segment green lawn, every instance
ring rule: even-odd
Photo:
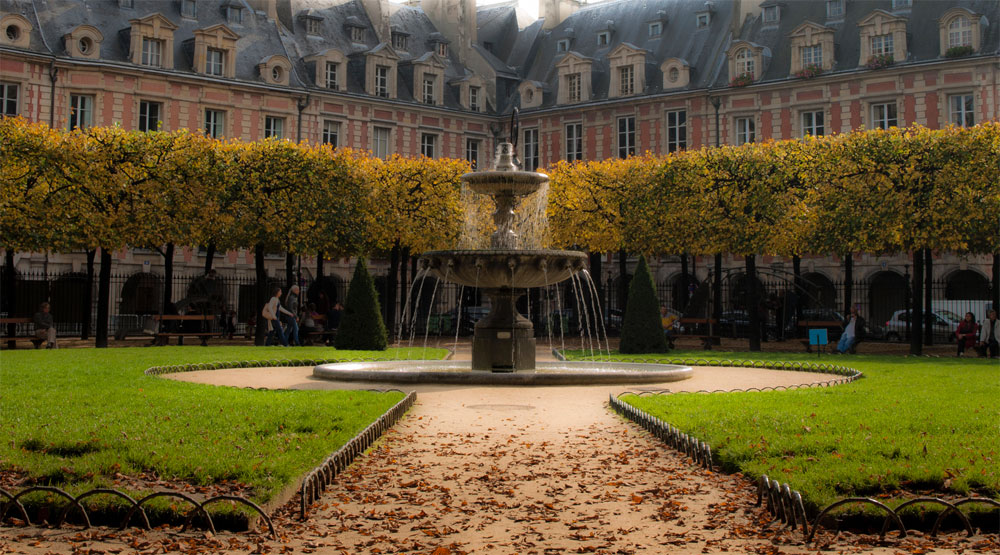
[[[444,351],[345,352],[326,347],[288,349],[280,347],[187,347],[1,351],[0,359],[0,471],[8,478],[26,479],[23,485],[57,485],[74,494],[96,487],[115,487],[141,493],[127,486],[129,478],[158,479],[198,485],[223,484],[243,488],[242,494],[259,503],[266,503],[404,397],[398,393],[378,393],[362,391],[270,391],[200,385],[147,376],[142,373],[151,366],[237,360],[363,358],[404,358],[441,357]]]
[[[715,461],[727,471],[740,471],[752,478],[765,474],[800,491],[813,508],[824,506],[840,498],[856,495],[900,498],[910,492],[933,492],[962,496],[974,494],[1000,499],[1000,363],[984,359],[916,358],[859,355],[839,357],[827,356],[817,362],[839,364],[862,370],[866,377],[853,383],[831,387],[772,392],[709,394],[684,393],[661,396],[627,397],[629,403],[710,444]],[[816,362],[816,356],[769,353],[698,352],[677,354],[680,358],[779,360]],[[619,357],[624,360],[657,359],[664,355],[642,357]]]

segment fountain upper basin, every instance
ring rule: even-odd
[[[542,287],[563,281],[584,268],[588,257],[584,252],[540,249],[536,250],[521,250],[492,249],[488,250],[466,250],[432,251],[421,255],[433,272],[440,278],[466,286],[490,289]]]
[[[462,175],[460,180],[476,193],[488,195],[500,195],[525,196],[535,192],[545,183],[549,180],[548,176],[539,172],[492,170],[470,172]]]

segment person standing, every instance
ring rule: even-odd
[[[966,348],[973,347],[977,339],[978,333],[978,327],[975,321],[975,315],[971,312],[967,312],[965,316],[958,326],[955,333],[957,348],[957,357],[962,357]]]
[[[45,340],[47,349],[57,349],[56,330],[53,317],[50,312],[50,303],[44,302],[39,305],[38,311],[34,314],[33,319],[35,335],[37,338]]]
[[[284,346],[288,346],[288,342],[281,325],[279,318],[281,314],[292,314],[282,307],[280,300],[282,291],[279,286],[273,289],[271,298],[262,310],[262,316],[267,320],[269,328],[268,334],[265,342],[265,346],[271,345],[273,337]]]
[[[302,346],[299,337],[298,315],[299,311],[299,295],[300,289],[298,285],[292,285],[285,299],[284,306],[291,315],[285,315],[281,318],[285,325],[285,334],[288,342],[297,346]]]
[[[978,347],[980,356],[988,356],[991,358],[997,358],[1000,354],[1000,321],[998,321],[997,313],[997,309],[991,309],[988,314],[988,319],[981,324]]]
[[[843,324],[844,330],[838,343],[837,351],[842,354],[852,352],[860,337],[862,336],[864,328],[864,320],[859,314],[857,306],[856,305],[851,308],[850,314]]]

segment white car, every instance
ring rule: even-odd
[[[954,334],[961,320],[960,316],[950,311],[941,309],[930,311],[932,316],[933,336],[936,341],[954,341]],[[907,324],[910,314],[910,310],[896,310],[885,324],[886,339],[892,341],[899,341],[906,338]]]

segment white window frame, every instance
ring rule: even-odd
[[[743,116],[734,118],[735,144],[738,146],[744,144],[755,142],[756,138],[756,124],[754,116]]]
[[[320,36],[320,20],[310,17],[305,19],[306,25],[306,31],[307,35]]]
[[[736,76],[748,75],[756,79],[754,57],[752,51],[748,48],[744,47],[739,49],[736,53],[735,58]]]
[[[392,45],[395,50],[407,51],[407,36],[401,33],[392,33]]]
[[[970,127],[975,125],[975,95],[971,93],[962,93],[960,94],[953,94],[948,96],[949,116],[949,122],[953,125],[961,127]]]
[[[779,6],[775,5],[765,6],[762,13],[762,19],[763,23],[768,24],[777,24],[780,20],[780,13]]]
[[[19,115],[20,111],[20,85],[16,83],[6,82],[0,82],[0,117],[4,116],[13,117]]]
[[[241,25],[243,21],[243,11],[240,7],[232,5],[228,5],[226,8],[226,19],[229,24],[237,25]]]
[[[141,65],[156,67],[162,67],[164,41],[147,37],[142,37]]]
[[[891,56],[894,55],[894,41],[893,36],[890,32],[889,34],[871,36],[871,52],[872,56],[887,55]]]
[[[523,150],[524,170],[529,171],[535,171],[539,166],[539,132],[537,128],[528,128],[523,131]]]
[[[948,25],[948,47],[951,48],[965,46],[972,46],[972,22],[966,15],[960,15],[953,18]],[[957,24],[964,21],[964,26],[958,27]]]
[[[667,112],[667,152],[670,153],[687,149],[687,125],[686,110],[675,110]]]
[[[821,67],[823,62],[822,44],[815,44],[801,47],[801,61],[803,69],[811,65]]]
[[[325,61],[325,68],[324,83],[326,88],[332,90],[339,90],[339,68],[340,64],[337,62]]]
[[[597,46],[601,47],[602,46],[608,46],[610,43],[610,31],[603,31],[598,33],[597,38]]]
[[[77,128],[82,129],[86,129],[93,126],[94,114],[95,96],[83,94],[70,94],[70,103],[69,130]]]
[[[197,18],[197,4],[196,0],[181,0],[181,13],[182,17],[193,19]]]
[[[565,157],[566,161],[570,162],[583,160],[583,150],[582,123],[566,123],[565,130],[566,148]]]
[[[434,96],[436,76],[435,74],[425,73],[422,79],[422,99],[424,104],[435,104],[435,94]]]
[[[802,127],[802,136],[822,136],[826,135],[825,120],[825,112],[822,110],[807,110],[800,113],[800,120]]]
[[[826,5],[826,13],[828,19],[842,19],[844,16],[844,0],[827,0]]]
[[[898,106],[895,100],[890,102],[885,102],[871,103],[869,111],[871,118],[871,129],[888,129],[891,127],[899,127],[898,112]]]
[[[353,43],[364,43],[366,38],[365,30],[363,27],[351,26],[351,39]]]
[[[163,112],[163,103],[154,101],[140,100],[139,105],[137,130],[145,132],[159,130],[159,124],[162,120]],[[155,114],[151,113],[155,110]]]
[[[480,111],[480,100],[481,88],[477,86],[469,86],[469,102],[470,110],[475,111]]]
[[[225,137],[225,127],[227,114],[224,110],[220,110],[209,108],[204,109],[204,130],[207,137],[219,139]]]
[[[635,81],[634,77],[635,71],[632,65],[619,66],[620,94],[621,96],[625,96],[635,94]]]
[[[481,141],[478,139],[467,138],[466,142],[465,159],[470,163],[473,170],[477,169],[480,158],[481,146]]]
[[[571,102],[579,102],[582,98],[582,75],[579,73],[574,73],[567,75],[567,99]]]
[[[894,10],[907,9],[912,7],[912,0],[892,0],[892,9]]]
[[[618,140],[618,157],[622,159],[627,158],[636,154],[636,117],[632,115],[617,118],[618,130],[617,136]]]
[[[389,75],[390,67],[383,65],[376,65],[375,70],[375,95],[380,97],[387,98],[389,97]]]
[[[206,52],[205,69],[205,74],[216,76],[225,76],[226,55],[227,53],[224,49],[208,48]]]
[[[421,155],[431,158],[435,158],[437,148],[437,134],[432,133],[422,132],[420,140],[420,149]]]
[[[323,127],[321,131],[321,142],[324,144],[328,144],[335,148],[339,147],[339,139],[341,123],[333,120],[323,120]]]
[[[265,116],[264,127],[264,132],[263,134],[264,138],[268,138],[283,139],[284,137],[283,131],[285,118],[278,116]]]
[[[375,126],[373,129],[372,138],[372,151],[374,156],[383,159],[388,159],[391,153],[391,128]]]

